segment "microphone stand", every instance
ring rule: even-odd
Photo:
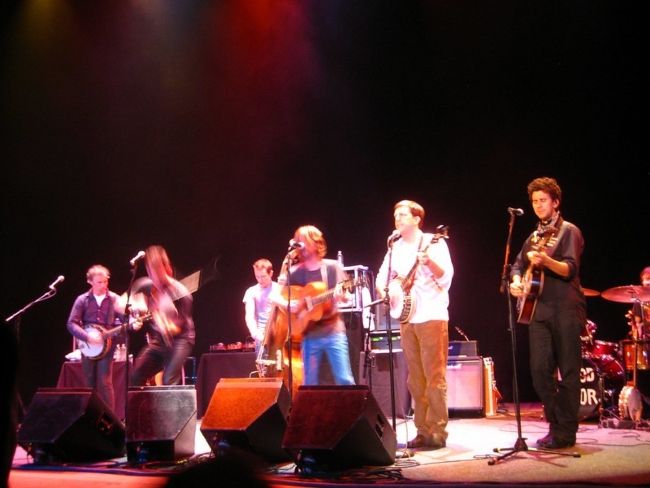
[[[292,255],[293,247],[290,247],[286,256],[285,259],[287,263],[286,284],[287,290],[287,331],[288,337],[287,341],[288,355],[288,373],[287,378],[289,394],[289,404],[292,405],[293,401],[293,373],[292,369],[293,363],[292,359],[293,353],[292,326],[292,315],[290,303],[291,299],[291,278],[290,278],[293,259]]]
[[[510,218],[505,251],[504,262],[501,278],[500,293],[506,295],[508,310],[508,321],[510,334],[511,350],[513,392],[513,396],[515,407],[515,414],[518,436],[513,447],[507,448],[494,448],[493,451],[497,453],[504,452],[504,454],[490,458],[487,465],[494,465],[498,462],[511,456],[519,452],[526,452],[528,451],[546,453],[557,455],[576,457],[581,457],[580,453],[570,452],[565,452],[542,448],[532,448],[528,447],[522,435],[520,404],[518,386],[518,379],[516,363],[516,336],[514,314],[514,307],[512,297],[509,291],[509,278],[511,266],[509,263],[510,248],[515,218],[517,214],[509,210]]]
[[[125,385],[123,393],[124,397],[124,417],[123,422],[126,429],[128,414],[128,398],[130,374],[130,353],[129,326],[131,311],[131,303],[130,303],[132,287],[135,280],[139,260],[136,260],[131,267],[131,278],[126,293],[126,299],[123,328],[125,352],[125,365],[124,369],[125,373]]]
[[[20,309],[6,318],[5,319],[5,323],[11,323],[15,318],[15,337],[16,355],[18,354],[20,338],[20,327],[22,315],[33,306],[36,304],[51,298],[55,296],[57,292],[56,288],[52,286],[44,294],[30,302]],[[16,394],[15,399],[17,408],[19,411],[19,415],[21,422],[24,415],[24,405],[17,387],[16,388]]]
[[[390,393],[392,422],[393,431],[397,433],[396,422],[395,391],[394,380],[393,350],[392,331],[392,318],[390,314],[390,306],[385,306],[385,320],[387,333],[388,347]],[[389,284],[391,279],[392,265],[392,258],[393,242],[391,238],[389,238],[388,245],[388,262],[385,287],[384,288],[384,298],[389,302]]]

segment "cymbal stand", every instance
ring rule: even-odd
[[[505,453],[488,459],[488,465],[493,465],[519,452],[539,452],[565,456],[580,457],[580,453],[570,452],[564,452],[555,450],[540,448],[531,448],[526,445],[526,438],[522,437],[521,416],[521,411],[518,386],[518,378],[516,364],[517,355],[516,350],[516,338],[514,314],[514,307],[512,297],[509,291],[509,282],[510,268],[509,259],[511,239],[514,226],[514,221],[516,216],[515,212],[510,212],[510,217],[508,234],[506,243],[505,256],[501,279],[500,292],[506,295],[508,308],[508,322],[510,334],[511,348],[513,395],[518,436],[513,447],[507,448],[494,448],[493,451],[497,453]]]

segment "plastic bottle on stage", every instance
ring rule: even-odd
[[[343,266],[344,268],[343,254],[341,250],[340,249],[337,253],[337,258],[338,262],[342,268]]]

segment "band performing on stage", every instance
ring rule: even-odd
[[[77,296],[66,324],[75,341],[67,359],[82,366],[84,384],[110,412],[115,412],[124,431],[131,463],[157,456],[138,435],[142,418],[166,410],[166,420],[173,419],[185,406],[167,404],[169,398],[187,399],[203,419],[202,431],[216,455],[232,445],[259,451],[252,431],[233,435],[232,415],[250,415],[251,406],[271,393],[291,434],[281,445],[306,473],[317,462],[334,464],[341,459],[331,452],[326,456],[302,437],[315,425],[293,425],[302,412],[314,412],[314,417],[325,417],[331,402],[344,411],[373,411],[381,426],[370,430],[379,433],[380,454],[363,460],[394,462],[394,433],[389,424],[398,416],[415,425],[402,448],[413,451],[443,449],[449,443],[447,426],[453,410],[483,416],[497,415],[496,403],[502,399],[496,384],[492,357],[480,357],[475,342],[456,326],[464,341],[450,341],[450,288],[464,284],[454,282],[453,241],[445,224],[428,230],[423,205],[411,200],[399,200],[392,206],[393,231],[388,233],[381,262],[345,267],[341,251],[332,259],[323,231],[311,224],[300,225],[288,238],[289,246],[275,274],[271,258],[252,256],[255,284],[240,291],[244,305],[240,323],[249,336],[236,344],[210,346],[210,355],[220,355],[224,363],[244,362],[244,374],[227,375],[207,383],[204,369],[188,374],[196,340],[193,296],[200,280],[196,277],[178,277],[164,246],[151,245],[130,260],[131,280],[127,290],[120,294],[108,289],[110,270],[98,263],[89,267],[84,277],[91,287]],[[622,285],[599,291],[581,286],[580,272],[586,243],[581,229],[560,212],[563,194],[556,179],[543,177],[530,181],[526,191],[537,221],[515,258],[502,293],[516,298],[516,322],[527,331],[532,385],[541,402],[549,433],[536,440],[540,448],[557,449],[574,447],[580,421],[628,421],[631,428],[647,419],[648,393],[638,385],[639,372],[650,370],[650,266],[642,269],[639,284]],[[629,329],[618,341],[600,340],[598,324],[587,317],[591,299],[628,305],[625,321]],[[467,366],[478,357],[478,402],[464,403],[469,393],[449,365],[453,363]],[[383,354],[390,355],[389,392],[382,395],[374,387],[369,366]],[[155,395],[134,407],[135,392],[166,391],[163,402]],[[18,441],[28,450],[48,449],[24,432]],[[131,341],[138,334],[147,338],[140,350],[132,350]],[[128,380],[113,382],[117,364]],[[507,208],[513,221],[525,212],[519,208]],[[260,247],[258,256],[272,256],[274,249]],[[271,421],[258,432],[272,436]],[[393,369],[403,357],[399,377]],[[228,416],[215,405],[227,404]],[[315,430],[322,433],[328,425],[316,425]],[[61,279],[49,287],[53,293]],[[365,407],[356,406],[362,396]]]

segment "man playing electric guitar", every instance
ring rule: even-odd
[[[94,389],[98,395],[112,411],[115,406],[112,376],[114,343],[109,336],[101,331],[119,326],[122,316],[116,312],[115,305],[120,296],[108,289],[110,273],[106,267],[97,264],[90,267],[86,274],[87,283],[91,286],[90,290],[78,296],[74,303],[67,322],[68,331],[78,340],[80,346],[97,348],[101,353],[92,358],[82,352],[82,366],[87,386]]]
[[[321,231],[312,225],[306,225],[298,228],[295,232],[292,244],[298,251],[298,263],[289,269],[289,285],[294,286],[307,287],[306,290],[315,290],[314,294],[319,295],[320,291],[334,289],[323,303],[311,304],[307,293],[297,296],[291,295],[290,308],[293,317],[304,317],[305,321],[300,323],[296,321],[295,326],[302,328],[302,356],[304,367],[304,385],[317,385],[319,381],[319,370],[323,354],[327,356],[335,382],[339,385],[354,385],[354,379],[351,369],[345,326],[337,307],[337,301],[344,297],[344,291],[340,283],[345,280],[345,273],[337,260],[323,259],[327,251],[327,244]],[[275,303],[286,311],[287,295],[273,298]],[[282,284],[286,283],[286,276],[281,275],[277,281]],[[295,336],[296,332],[292,330],[291,335]]]
[[[559,448],[570,447],[575,445],[580,402],[581,332],[586,320],[586,305],[579,278],[580,260],[584,245],[583,237],[579,228],[563,219],[559,211],[561,200],[561,189],[554,178],[542,177],[531,181],[527,188],[532,207],[539,220],[536,230],[525,242],[512,267],[510,293],[515,297],[521,297],[525,292],[521,277],[527,269],[532,266],[544,271],[544,283],[529,321],[530,367],[534,387],[543,404],[545,417],[549,424],[549,433],[537,441],[538,445],[545,448]],[[542,247],[534,238],[554,228],[559,230]]]

